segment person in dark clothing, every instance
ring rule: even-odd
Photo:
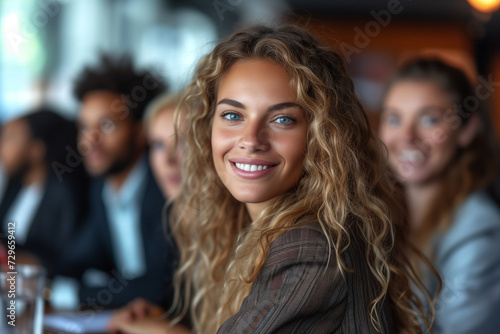
[[[153,98],[166,89],[162,81],[147,71],[136,71],[129,57],[114,58],[104,55],[97,66],[85,68],[76,81],[75,94],[81,104],[78,119],[78,147],[87,171],[93,177],[91,189],[89,217],[73,241],[72,249],[64,256],[59,274],[80,278],[79,299],[81,308],[112,308],[122,306],[139,296],[164,307],[170,306],[170,289],[173,273],[172,265],[175,247],[166,240],[162,225],[162,212],[165,200],[152,175],[146,154],[147,145],[141,120],[145,107]],[[56,283],[53,289],[61,289]]]
[[[0,143],[0,157],[9,180],[0,207],[0,227],[2,234],[6,234],[9,222],[15,222],[16,251],[18,255],[18,261],[39,262],[47,268],[50,276],[54,271],[55,258],[67,249],[69,240],[80,223],[85,210],[85,190],[83,186],[85,175],[78,167],[70,174],[61,176],[53,166],[64,161],[66,154],[65,147],[76,147],[76,126],[61,116],[50,108],[45,107],[8,122],[2,128]]]

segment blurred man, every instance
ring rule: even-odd
[[[175,110],[181,99],[181,92],[176,93],[168,93],[161,95],[149,104],[144,115],[144,127],[150,147],[149,156],[153,173],[163,193],[170,199],[174,199],[179,195],[181,188],[181,171],[184,149],[184,141],[181,133],[176,142],[174,123],[174,116]],[[108,330],[112,333],[163,333],[168,326],[169,320],[160,318],[165,310],[140,298],[115,312],[113,317],[108,324]],[[190,320],[186,317],[181,324],[191,329]],[[167,213],[166,217],[167,221],[169,217]]]
[[[114,59],[102,56],[100,64],[94,68],[86,68],[77,79],[74,93],[81,103],[78,119],[79,132],[78,148],[87,170],[95,179],[91,187],[90,207],[90,217],[74,242],[71,253],[64,255],[62,274],[82,278],[83,284],[79,297],[80,307],[99,309],[103,307],[115,307],[124,305],[138,296],[167,307],[171,303],[168,291],[173,273],[171,265],[172,247],[166,240],[162,227],[162,210],[165,200],[153,178],[146,155],[146,141],[141,120],[144,109],[148,102],[165,89],[161,81],[148,72],[137,72],[128,58]],[[56,284],[55,290],[65,291]]]

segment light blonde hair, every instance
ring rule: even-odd
[[[178,92],[170,92],[162,94],[149,103],[144,113],[143,120],[144,129],[146,134],[149,135],[151,127],[151,124],[156,117],[161,112],[166,108],[171,107],[175,109],[181,100],[183,94],[182,90]]]
[[[182,316],[190,309],[195,331],[201,333],[214,333],[225,320],[236,313],[263,265],[272,241],[301,222],[317,222],[322,228],[342,273],[349,271],[341,256],[351,242],[361,242],[365,248],[364,257],[373,279],[366,283],[376,286],[375,297],[366,307],[375,328],[380,328],[379,315],[383,301],[388,299],[393,309],[393,317],[399,333],[420,333],[419,317],[423,312],[421,303],[410,288],[410,281],[422,287],[407,259],[405,240],[406,221],[403,208],[398,204],[381,150],[381,144],[371,131],[363,108],[355,95],[352,81],[339,54],[323,46],[313,37],[302,29],[291,26],[272,28],[257,26],[237,32],[216,46],[213,51],[202,59],[179,107],[187,110],[182,119],[187,123],[182,190],[174,205],[171,227],[180,251],[180,264],[175,275],[175,305]],[[298,103],[306,113],[308,120],[308,142],[303,164],[303,175],[296,185],[263,211],[253,223],[244,204],[237,201],[223,185],[216,172],[212,158],[211,139],[211,127],[216,101],[219,80],[235,63],[246,59],[266,59],[282,65],[290,75],[292,87],[296,90]],[[180,115],[176,112],[176,124],[181,123]]]

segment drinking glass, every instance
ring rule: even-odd
[[[35,265],[16,265],[15,268],[0,267],[0,333],[5,334],[42,334],[44,305],[42,292],[45,284],[46,272],[43,267]]]

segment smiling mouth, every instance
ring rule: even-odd
[[[277,166],[277,164],[265,165],[244,164],[243,163],[232,162],[235,167],[243,171],[250,172],[252,172],[264,170]]]
[[[399,160],[404,162],[413,163],[420,163],[424,161],[425,159],[425,155],[423,152],[416,150],[404,150],[399,156]]]

